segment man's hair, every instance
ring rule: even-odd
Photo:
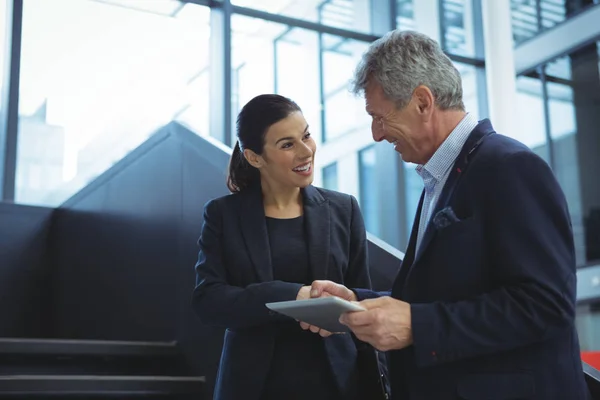
[[[425,35],[417,32],[394,30],[372,43],[363,56],[355,72],[352,89],[355,94],[362,94],[369,83],[373,81],[380,84],[387,98],[395,102],[398,109],[406,106],[410,100],[413,92],[420,85],[427,86],[432,92],[435,98],[436,104],[442,110],[464,110],[461,76],[450,59],[446,56],[437,42]]]

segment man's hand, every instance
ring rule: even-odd
[[[358,301],[354,292],[343,285],[331,281],[325,280],[317,280],[312,283],[310,294],[311,298],[327,297],[332,296],[339,297],[346,300],[351,301]]]
[[[381,351],[385,351],[402,349],[412,344],[411,310],[410,304],[386,296],[374,299],[365,300],[359,303],[367,311],[362,311],[346,313],[340,318],[340,322],[348,326],[359,339],[370,344],[377,349]]]

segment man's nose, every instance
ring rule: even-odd
[[[374,121],[373,120],[371,127],[373,140],[376,142],[381,142],[384,138],[385,137],[384,132],[381,126],[381,125]]]

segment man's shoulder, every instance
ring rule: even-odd
[[[519,141],[510,137],[497,133],[490,136],[484,143],[481,148],[482,152],[488,156],[501,158],[505,158],[518,153],[529,153],[534,154],[526,145]]]
[[[510,137],[496,133],[492,135],[483,142],[473,163],[481,164],[478,167],[488,169],[495,169],[502,168],[506,162],[517,162],[520,160],[525,160],[534,161],[534,163],[545,164],[545,161],[523,143]]]

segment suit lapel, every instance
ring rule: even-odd
[[[240,197],[240,219],[241,231],[246,245],[247,251],[255,268],[259,281],[264,282],[273,280],[273,274],[269,241],[260,185],[248,189],[242,193],[235,195]]]
[[[418,232],[418,228],[420,223],[420,217],[424,201],[425,191],[423,190],[420,198],[411,231],[411,233],[404,259],[402,261],[399,273],[394,282],[393,289],[394,295],[400,297],[400,292],[397,292],[402,288],[409,271],[412,267],[414,258]]]
[[[435,215],[441,210],[450,204],[453,194],[461,179],[465,174],[468,163],[468,158],[471,154],[481,143],[485,137],[494,132],[489,120],[486,119],[479,122],[467,139],[453,165],[451,171],[434,208],[432,212],[420,245],[418,249],[412,265],[415,265],[419,260],[435,235],[436,230],[432,223]]]
[[[329,204],[317,190],[313,186],[309,186],[302,190],[303,197],[305,218],[304,218],[310,267],[312,274],[312,280],[322,280],[327,278],[327,270],[329,258],[330,246],[330,209]]]

